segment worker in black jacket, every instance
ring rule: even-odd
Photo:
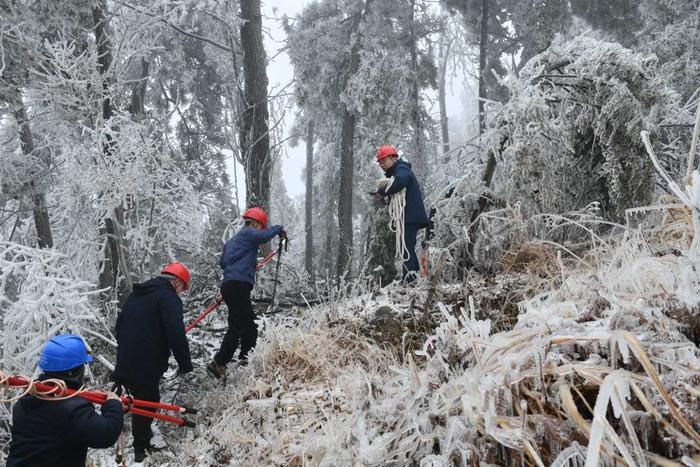
[[[118,396],[113,393],[107,393],[107,401],[102,405],[101,414],[97,413],[93,404],[79,397],[73,397],[61,400],[48,400],[29,395],[22,398],[13,407],[12,440],[6,466],[33,466],[38,467],[85,466],[88,447],[95,448],[106,448],[112,446],[120,435],[123,423],[122,405]],[[81,337],[73,335],[61,335],[53,337],[45,346],[40,357],[39,366],[43,372],[39,380],[55,379],[64,381],[69,389],[77,389],[82,386],[85,364],[93,359],[88,355]]]
[[[159,381],[168,368],[168,361],[171,351],[178,364],[178,374],[185,374],[193,370],[183,319],[183,308],[179,294],[189,288],[190,274],[186,267],[180,263],[175,262],[168,265],[161,271],[161,275],[140,284],[135,284],[133,291],[126,300],[116,321],[117,357],[112,379],[117,383],[126,387],[135,399],[160,402]],[[132,424],[133,444],[136,463],[143,461],[149,452],[156,450],[150,443],[153,434],[151,428],[152,418],[132,415]]]

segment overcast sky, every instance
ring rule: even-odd
[[[278,91],[293,79],[293,70],[286,52],[280,53],[280,49],[284,48],[285,34],[281,26],[281,19],[284,14],[291,17],[297,15],[307,3],[311,3],[307,0],[263,0],[263,26],[266,30],[265,45],[269,57],[274,57],[268,64],[268,78],[271,91]],[[302,178],[302,171],[305,166],[305,149],[303,144],[295,148],[285,144],[283,151],[287,154],[282,158],[283,174],[288,193],[292,199],[305,191],[305,184]],[[288,131],[292,125],[295,113],[291,111],[286,115],[285,136],[288,136]]]

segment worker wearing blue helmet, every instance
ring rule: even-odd
[[[12,439],[6,466],[85,466],[88,448],[106,448],[112,446],[120,435],[123,423],[122,403],[115,393],[107,393],[107,401],[102,405],[101,414],[97,413],[93,404],[79,397],[56,400],[43,399],[28,395],[20,399],[13,407]],[[64,381],[69,389],[79,389],[82,385],[86,365],[92,361],[81,337],[74,335],[61,335],[51,338],[42,350],[38,365],[42,372],[40,380],[54,379]]]

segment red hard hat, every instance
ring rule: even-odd
[[[185,289],[189,289],[190,279],[190,273],[188,269],[181,263],[176,261],[165,266],[161,272],[161,274],[169,274],[181,280],[185,285]]]
[[[398,156],[398,152],[394,146],[390,145],[383,145],[379,147],[376,156],[376,161],[378,162],[388,157],[393,156]]]
[[[254,220],[262,224],[263,228],[267,228],[268,216],[263,209],[257,207],[253,207],[248,209],[244,212],[242,217],[245,218]]]

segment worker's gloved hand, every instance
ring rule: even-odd
[[[112,400],[121,401],[121,399],[118,395],[113,392],[109,391],[110,392],[106,392],[106,400]]]
[[[125,387],[121,384],[118,382],[114,382],[110,392],[114,393],[118,396],[120,396],[126,392]]]
[[[281,230],[279,234],[278,234],[280,239],[287,239],[287,234],[285,230]]]

